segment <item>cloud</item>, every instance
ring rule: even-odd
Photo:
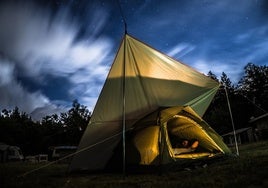
[[[196,48],[192,45],[186,43],[182,43],[180,44],[179,44],[173,47],[167,54],[172,57],[175,57],[179,59],[186,55],[187,54],[195,49]]]
[[[62,110],[64,110],[61,108],[51,104],[48,98],[38,91],[34,92],[30,92],[24,88],[21,84],[21,83],[16,80],[15,67],[15,65],[10,61],[2,57],[1,59],[0,57],[0,87],[1,95],[0,100],[1,108],[4,109],[14,109],[15,106],[19,107],[21,111],[29,113],[33,111],[37,108],[41,108],[45,106],[51,109],[57,109],[57,111]],[[33,116],[33,120],[34,119],[38,118],[35,116]],[[46,114],[50,114],[51,111]]]
[[[30,114],[30,115],[33,119],[38,121],[45,117],[46,116],[54,114],[59,114],[61,112],[67,112],[68,108],[67,110],[66,106],[62,106],[54,105],[51,103],[47,103],[49,104],[45,104],[39,107],[34,108],[33,110]]]
[[[232,63],[228,64],[223,61],[209,60],[201,59],[197,59],[190,65],[193,67],[198,71],[206,75],[210,71],[218,77],[219,81],[223,71],[224,72],[225,72],[229,78],[230,78],[234,85],[235,84],[239,81],[241,77],[240,77],[243,71],[241,63]]]
[[[66,12],[59,15],[52,19],[50,12],[33,4],[25,4],[7,4],[0,9],[0,23],[1,27],[0,36],[0,49],[2,53],[14,59],[18,67],[22,69],[23,73],[27,76],[35,76],[41,73],[44,63],[44,59],[50,60],[51,59],[62,59],[65,55],[67,50],[72,43],[77,33],[77,31],[73,28],[75,24],[66,22],[67,18]]]
[[[72,22],[67,10],[62,10],[56,14],[52,19],[48,10],[41,10],[34,5],[22,6],[14,5],[11,7],[6,7],[1,9],[0,18],[0,24],[2,28],[0,32],[0,41],[2,41],[0,48],[3,53],[15,59],[24,72],[28,76],[35,76],[41,73],[60,74],[65,74],[72,73],[79,69],[91,64],[96,64],[100,63],[109,51],[110,45],[110,41],[106,38],[95,39],[93,38],[89,38],[84,42],[77,42],[76,38],[81,27],[78,23]],[[106,18],[104,17],[99,19],[97,23],[99,24],[95,29],[94,33],[101,29],[102,22],[105,22]]]
[[[267,35],[268,31],[268,27],[266,25],[264,26],[256,26],[252,28],[246,32],[240,34],[234,37],[234,43],[241,46],[241,47],[238,54],[237,52],[237,58],[245,59],[244,60],[246,63],[251,62],[259,64],[263,64],[267,63],[266,55],[267,55],[268,42]]]
[[[0,63],[1,67],[0,72],[1,73],[0,76],[0,86],[8,85],[8,84],[12,82],[13,79],[14,65],[9,63],[7,60],[0,58]]]
[[[1,27],[0,34],[0,53],[12,61],[1,62],[1,75],[6,75],[0,77],[1,88],[0,89],[1,95],[0,99],[2,103],[1,107],[19,106],[23,110],[37,117],[48,112],[52,113],[62,109],[56,105],[58,102],[41,92],[41,89],[46,84],[54,84],[45,82],[48,76],[59,77],[65,77],[71,82],[66,91],[72,99],[82,99],[82,102],[89,102],[86,106],[92,105],[96,100],[99,90],[92,90],[90,99],[85,95],[89,93],[84,91],[88,91],[91,83],[95,89],[95,80],[99,80],[104,81],[106,75],[108,71],[108,66],[103,64],[106,58],[109,58],[112,48],[112,41],[104,37],[98,38],[94,38],[101,30],[107,21],[109,15],[98,9],[91,13],[98,16],[92,18],[90,24],[95,24],[94,29],[90,32],[92,36],[82,40],[79,33],[82,26],[71,16],[68,7],[63,8],[54,14],[48,9],[29,3],[21,4],[8,3],[0,6],[0,23]],[[40,89],[32,92],[28,91],[23,83],[18,80],[18,77],[29,77]]]

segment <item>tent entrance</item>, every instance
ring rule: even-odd
[[[170,155],[174,158],[182,158],[193,159],[205,157],[210,157],[215,155],[215,153],[218,153],[216,145],[200,124],[195,121],[191,118],[183,115],[176,115],[168,121],[167,120],[166,127],[166,135],[168,136],[167,143],[169,149]],[[186,141],[188,143],[186,146]]]

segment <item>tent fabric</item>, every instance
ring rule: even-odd
[[[160,127],[156,125],[146,127],[140,131],[137,132],[133,137],[132,141],[134,148],[139,155],[138,159],[137,157],[133,158],[133,151],[132,147],[128,148],[127,149],[127,153],[128,163],[139,164],[143,165],[154,164],[159,154],[159,139]]]
[[[160,108],[174,107],[179,106],[190,106],[196,114],[202,117],[212,100],[219,87],[219,83],[180,62],[175,60],[127,34],[126,34],[123,39],[96,104],[88,126],[78,146],[78,150],[82,150],[92,145],[98,145],[75,155],[70,165],[70,170],[98,170],[103,169],[113,154],[115,148],[121,140],[122,136],[123,105],[125,104],[125,120],[126,130],[131,130],[135,124],[145,116],[156,111]],[[103,142],[106,138],[108,140]]]

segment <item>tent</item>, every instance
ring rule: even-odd
[[[69,168],[70,171],[100,171],[112,166],[118,166],[124,159],[126,164],[152,166],[157,166],[174,162],[183,158],[196,159],[230,153],[230,151],[224,143],[219,135],[206,123],[201,118],[210,104],[219,87],[219,83],[204,75],[184,64],[175,60],[127,34],[125,34],[92,114],[90,122],[81,139],[77,153],[73,158]],[[183,137],[189,139],[194,138],[200,140],[200,152],[175,156],[172,150],[171,135],[179,138]],[[126,148],[122,152],[122,144]]]
[[[3,162],[15,161],[19,161],[23,160],[23,156],[21,150],[18,146],[14,146],[8,145],[4,143],[1,143],[0,141],[0,163]]]

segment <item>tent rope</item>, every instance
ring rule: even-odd
[[[246,96],[240,93],[238,93],[238,95],[243,97],[252,104],[260,110],[265,113],[267,113],[267,111],[259,106],[254,102],[251,100]],[[230,88],[230,87],[225,86],[225,87]]]
[[[44,165],[34,169],[26,172],[19,176],[20,177],[25,177],[25,176],[37,171],[44,168],[56,163],[63,160],[71,157],[82,152],[92,148],[111,139],[118,136],[122,134],[122,132],[120,132],[116,134],[106,138],[105,139],[94,144],[88,146],[76,151],[77,152],[72,153],[61,158],[54,161],[48,163]]]
[[[257,103],[255,103],[249,99],[249,98],[243,95],[242,95],[244,98],[250,102],[256,107],[265,113],[266,113],[268,112],[259,106],[255,104]]]
[[[237,142],[236,133],[235,129],[234,122],[232,114],[231,107],[228,95],[227,89],[225,83],[224,86],[226,97],[229,110],[231,120],[233,131],[235,141],[236,151],[237,156],[239,156],[238,144]]]

